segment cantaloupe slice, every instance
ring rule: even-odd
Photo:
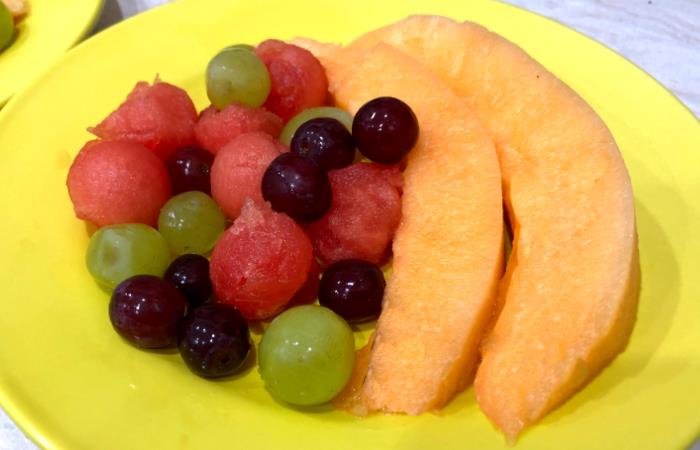
[[[350,46],[359,50],[385,41],[425,63],[467,102],[487,126],[496,143],[503,179],[505,199],[514,233],[513,251],[499,292],[504,306],[495,327],[482,347],[483,359],[475,379],[477,401],[484,412],[511,439],[580,389],[625,348],[635,320],[639,282],[639,269],[633,200],[629,177],[614,139],[602,120],[578,95],[518,47],[475,23],[461,24],[442,17],[416,16],[363,36]]]
[[[368,100],[381,96],[394,96],[408,103],[416,114],[420,128],[419,141],[408,157],[402,201],[402,220],[393,241],[393,273],[387,284],[381,317],[378,321],[361,397],[368,409],[413,414],[440,407],[471,382],[475,370],[482,331],[492,312],[498,281],[502,273],[502,205],[500,173],[493,144],[480,123],[449,88],[415,60],[389,46],[380,45],[361,52],[347,51],[337,48],[333,56],[320,56],[329,77],[331,91],[340,107],[353,113]],[[426,87],[430,87],[430,95],[426,95]]]

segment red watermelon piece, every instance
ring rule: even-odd
[[[228,143],[243,133],[256,132],[264,132],[276,138],[281,133],[283,125],[282,120],[274,114],[262,108],[252,108],[237,104],[232,104],[220,111],[213,106],[206,108],[201,114],[195,128],[196,139],[200,146],[215,154]]]
[[[170,184],[167,171],[162,161],[149,149],[139,144],[107,141],[90,141],[82,148],[74,160],[68,173],[67,184],[76,216],[100,226],[124,223],[142,223],[155,226],[160,209],[169,198],[171,193]]]
[[[238,216],[246,198],[250,198],[259,203],[263,202],[261,188],[262,176],[271,161],[281,153],[286,151],[286,147],[278,142],[268,134],[260,132],[252,132],[240,135],[220,149],[214,160],[211,170],[211,188],[212,196],[222,209],[228,218],[234,219]]]
[[[156,79],[152,85],[143,81],[138,83],[120,106],[98,125],[87,130],[105,140],[121,141],[140,144],[152,150],[162,159],[166,159],[175,149],[194,144],[194,127],[197,120],[197,112],[191,99],[184,90],[171,84]]]
[[[328,264],[344,259],[356,258],[366,260],[376,264],[382,264],[388,257],[389,245],[399,224],[401,217],[401,195],[403,183],[403,175],[396,166],[385,166],[373,163],[357,163],[342,169],[329,172],[333,200],[330,208],[324,217],[308,226],[307,232],[310,237],[317,255],[323,263]]]
[[[268,203],[257,203],[249,200],[244,204],[240,215],[218,241],[211,255],[210,272],[215,297],[220,301],[236,307],[247,320],[261,320],[270,318],[282,310],[307,279],[313,257],[312,245],[305,233],[289,216],[273,211]]]
[[[261,42],[254,51],[266,65],[271,79],[271,91],[264,105],[268,110],[274,112],[286,122],[298,113],[312,107],[324,105],[328,94],[328,83],[325,70],[317,58],[309,51],[300,47],[277,40],[272,39]]]

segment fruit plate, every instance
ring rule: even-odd
[[[59,2],[52,0],[29,0],[29,13],[19,24],[15,39],[4,51],[0,52],[0,108],[19,89],[52,63],[57,58],[76,43],[91,30],[101,12],[104,0],[63,0]]]
[[[638,321],[628,349],[592,383],[520,438],[517,448],[685,448],[700,432],[700,326],[700,284],[696,283],[700,250],[700,172],[700,127],[692,114],[651,77],[608,49],[556,23],[501,3],[481,1],[367,0],[328,3],[322,0],[231,2],[212,0],[185,0],[162,7],[108,29],[69,52],[53,68],[12,99],[0,114],[0,141],[5,159],[0,167],[4,218],[0,223],[0,283],[5,297],[0,321],[0,402],[24,431],[43,447],[60,449],[215,448],[233,443],[242,448],[507,448],[503,438],[479,411],[471,388],[461,394],[440,413],[416,417],[380,415],[361,420],[325,407],[298,410],[279,405],[266,393],[254,367],[236,378],[213,382],[193,377],[175,353],[137,351],[119,338],[107,319],[107,295],[96,286],[85,269],[84,258],[88,237],[85,225],[74,218],[64,181],[72,158],[90,135],[85,131],[117,106],[137,80],[151,80],[157,75],[188,90],[200,108],[205,106],[204,67],[217,50],[229,44],[302,35],[328,41],[347,41],[368,30],[415,13],[430,13],[479,22],[518,43],[588,100],[610,127],[623,152],[635,189],[643,279]]]

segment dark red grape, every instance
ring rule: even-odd
[[[165,272],[164,279],[178,289],[186,299],[190,307],[195,307],[207,302],[212,293],[212,286],[209,274],[209,261],[204,256],[196,254],[184,254],[174,260]]]
[[[355,157],[355,145],[351,134],[337,119],[323,117],[312,119],[302,124],[296,131],[291,141],[290,152],[308,157],[326,171],[343,168],[351,164]]]
[[[321,278],[319,289],[319,304],[329,308],[349,322],[361,322],[373,319],[379,315],[385,287],[385,281],[382,271],[375,265],[367,261],[356,259],[345,259],[329,265],[325,270]]]
[[[275,211],[285,213],[298,222],[307,222],[319,219],[329,209],[331,202],[331,189],[327,175],[318,165],[308,158],[288,152],[282,154],[272,161],[264,173],[261,186],[264,200],[269,201]]]
[[[410,107],[401,100],[391,97],[379,97],[368,102],[359,109],[354,118],[352,128],[352,134],[358,149],[365,156],[371,160],[383,164],[393,164],[397,163],[413,148],[417,141],[419,133],[419,128],[416,116]]]
[[[184,316],[187,304],[185,299],[179,291],[170,284],[155,276],[149,275],[138,275],[122,281],[115,289],[112,294],[109,306],[109,314],[111,322],[116,331],[127,340],[139,348],[162,348],[176,345],[176,328],[178,323]]]
[[[227,376],[236,372],[244,362],[251,348],[251,341],[248,326],[238,310],[228,305],[219,303],[210,303],[199,307],[190,312],[178,328],[178,343],[181,356],[189,368],[198,375],[208,378]]]
[[[166,165],[170,178],[173,196],[183,192],[196,190],[211,195],[210,178],[210,170],[214,160],[214,155],[203,149],[196,147],[184,147],[175,151],[166,161]]]

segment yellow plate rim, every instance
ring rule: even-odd
[[[0,377],[0,402],[5,410],[16,422],[19,427],[35,442],[42,447],[51,448],[60,448],[61,436],[60,430],[45,430],[42,425],[33,422],[30,411],[22,411],[14,402],[10,391]],[[121,31],[124,23],[147,21],[152,14],[160,14],[162,10],[174,8],[176,4],[166,4],[118,24],[71,49],[63,56],[51,64],[50,67],[57,67],[75,55],[79,55],[83,47],[91,45]],[[615,52],[589,36],[569,28],[557,21],[520,8],[516,6],[507,4],[506,6],[516,9],[523,13],[535,16],[567,30],[573,32],[598,46],[603,50],[613,53],[618,57],[623,59],[650,79],[687,112],[697,123],[697,118],[687,106],[667,88],[654,79],[650,74],[625,57]],[[6,122],[13,112],[22,102],[25,97],[31,95],[32,86],[41,83],[42,79],[50,76],[50,70],[46,70],[42,75],[17,92],[0,112],[0,128]],[[87,32],[94,23],[86,26],[83,33]],[[700,421],[697,429],[700,433]],[[94,20],[100,15],[95,14]],[[695,136],[700,136],[696,131]],[[81,38],[77,36],[76,41]]]
[[[89,8],[89,15],[86,20],[73,27],[68,27],[68,29],[61,27],[62,33],[59,37],[62,41],[59,49],[55,49],[45,54],[40,51],[34,51],[34,58],[44,58],[49,59],[49,63],[41,65],[38,69],[32,68],[28,71],[24,81],[10,84],[0,87],[0,109],[17,93],[28,89],[33,83],[33,78],[52,67],[55,62],[59,60],[63,52],[70,49],[82,40],[96,25],[104,9],[105,4],[105,0],[84,0],[77,3],[81,10]],[[72,17],[75,8],[61,10],[63,15],[54,19],[59,23],[64,19]],[[36,0],[30,0],[29,7],[29,15],[34,14],[34,8],[36,8]],[[10,72],[18,72],[23,70],[23,67],[11,67]],[[20,27],[29,19],[25,18],[20,24]],[[25,31],[32,34],[33,29]],[[39,8],[42,8],[42,2],[39,2]],[[16,43],[13,42],[8,49]],[[18,51],[22,51],[21,47]]]

